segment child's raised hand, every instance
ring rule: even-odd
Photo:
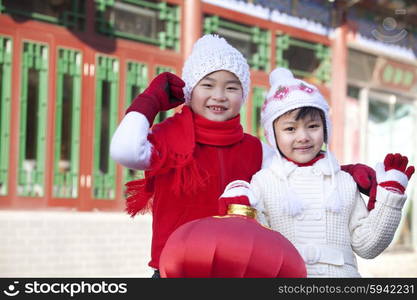
[[[158,112],[168,110],[184,103],[184,99],[183,88],[185,84],[182,79],[174,74],[167,72],[165,72],[160,74],[152,80],[147,89],[137,96],[133,101],[129,108],[127,109],[126,114],[131,111],[135,111],[145,115],[151,125]]]
[[[401,194],[404,194],[406,188],[409,180],[413,174],[415,170],[414,166],[407,166],[408,162],[408,158],[398,153],[394,154],[387,154],[384,160],[384,163],[377,163],[376,168],[377,181],[380,186],[390,191]]]
[[[223,193],[219,198],[219,214],[223,215],[227,213],[228,206],[231,204],[240,204],[255,207],[257,202],[255,197],[250,189],[250,186],[248,182],[241,180],[235,180],[228,184],[225,189]]]

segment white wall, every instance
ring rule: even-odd
[[[124,213],[82,212],[75,212],[0,211],[0,277],[150,277],[153,272],[147,264],[150,256],[151,224],[151,215],[140,215],[133,218]]]

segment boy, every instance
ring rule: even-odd
[[[329,108],[326,101],[315,87],[295,78],[289,70],[277,67],[270,75],[271,88],[263,106],[261,119],[268,143],[275,149],[275,155],[269,167],[263,169],[253,176],[250,186],[240,181],[240,194],[248,196],[260,214],[258,220],[272,229],[278,231],[294,244],[306,263],[308,277],[360,277],[354,253],[366,258],[373,258],[381,253],[390,243],[401,219],[401,210],[406,199],[405,191],[408,181],[414,172],[414,166],[407,167],[408,158],[399,154],[388,154],[383,163],[377,165],[376,171],[378,183],[375,208],[369,212],[351,175],[342,170],[328,147],[331,130],[329,115]],[[229,187],[222,197],[240,196]],[[254,194],[251,198],[248,190]]]

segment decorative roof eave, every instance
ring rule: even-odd
[[[293,27],[299,28],[303,30],[315,33],[321,35],[329,37],[333,34],[334,29],[324,26],[321,24],[305,18],[301,18],[283,13],[276,10],[272,10],[270,14],[269,20],[286,25]]]
[[[246,14],[264,19],[269,19],[270,9],[264,7],[260,5],[249,3],[243,1],[231,0],[203,0],[203,2],[226,8],[231,10],[240,12]]]
[[[334,35],[334,29],[313,21],[307,19],[289,15],[276,10],[272,10],[263,6],[236,0],[203,0],[203,2],[209,3],[218,6],[274,22],[289,26],[294,27],[328,37],[328,38],[333,39]],[[416,62],[417,54],[410,49],[393,44],[384,43],[379,41],[367,38],[357,32],[352,40],[352,37],[349,42],[365,50],[399,59]]]
[[[303,30],[315,33],[320,35],[327,36],[332,32],[332,28],[327,28],[321,24],[310,20],[289,15],[281,12],[277,10],[272,10],[263,6],[255,4],[242,1],[234,0],[202,0],[204,2],[218,6],[228,9],[264,19],[285,25],[302,29]]]
[[[390,44],[368,38],[358,33],[352,35],[348,40],[349,45],[359,49],[379,55],[390,57],[394,59],[398,59],[408,63],[411,63],[417,65],[417,53],[412,52],[412,49],[403,47],[395,44]]]

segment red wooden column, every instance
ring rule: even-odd
[[[331,138],[330,136],[331,144],[331,150],[336,156],[339,162],[343,163],[344,155],[344,138],[345,116],[345,106],[347,91],[347,59],[348,51],[346,39],[347,40],[348,27],[346,23],[336,28],[332,42],[332,53],[331,82],[331,87],[330,91],[331,95],[331,116],[333,128]]]
[[[202,4],[201,0],[186,0],[184,1],[183,32],[183,50],[182,50],[184,61],[192,51],[192,47],[195,42],[202,34]]]

